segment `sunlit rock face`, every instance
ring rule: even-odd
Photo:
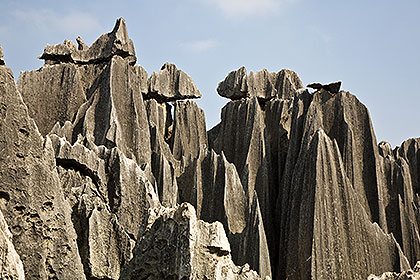
[[[368,279],[417,279],[420,256],[419,224],[420,220],[420,139],[409,139],[394,149],[386,142],[377,143],[367,108],[351,93],[340,90],[341,82],[327,84],[311,83],[308,91],[293,70],[247,72],[245,66],[231,72],[217,86],[218,95],[229,99],[221,113],[220,123],[207,131],[204,111],[192,100],[203,96],[191,77],[173,64],[167,63],[150,75],[140,66],[124,20],[120,17],[112,31],[101,36],[89,47],[80,39],[46,47],[40,58],[46,62],[40,69],[22,73],[16,85],[11,70],[6,67],[3,52],[0,46],[0,274],[5,279],[86,279],[90,280],[159,279]]]

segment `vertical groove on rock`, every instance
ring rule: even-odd
[[[407,140],[393,150],[387,142],[377,144],[368,110],[354,95],[340,90],[341,82],[327,84],[311,83],[314,92],[305,89],[298,75],[291,70],[247,72],[245,66],[229,73],[217,88],[219,95],[231,99],[222,110],[220,123],[207,132],[204,111],[190,99],[202,97],[191,76],[168,62],[150,76],[137,62],[133,43],[128,34],[125,21],[120,17],[111,32],[102,35],[89,47],[80,37],[76,38],[78,45],[70,41],[46,47],[40,58],[46,62],[39,70],[23,72],[16,86],[10,69],[6,67],[0,48],[0,277],[10,279],[76,279],[101,280],[158,279],[362,279],[388,271],[406,271],[401,274],[393,273],[383,274],[398,277],[419,273],[420,247],[420,138]]]

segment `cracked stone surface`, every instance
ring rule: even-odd
[[[173,64],[165,63],[160,71],[150,75],[137,61],[133,43],[129,37],[124,19],[119,18],[111,32],[102,35],[89,47],[81,38],[46,47],[41,57],[46,62],[39,70],[22,72],[16,85],[11,69],[6,67],[0,46],[0,272],[2,279],[78,279],[100,280],[157,279],[418,279],[420,254],[420,138],[410,138],[394,149],[388,142],[377,143],[368,109],[351,93],[341,90],[341,82],[308,85],[317,91],[306,90],[296,72],[289,70],[248,72],[244,66],[230,73],[217,87],[218,94],[229,99],[222,111],[220,123],[207,132],[205,113],[192,99],[202,97],[192,78]]]

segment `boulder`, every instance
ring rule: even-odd
[[[153,72],[149,79],[147,83],[148,87],[148,92],[144,95],[146,100],[147,99],[153,98],[161,102],[165,102],[186,99],[197,98],[201,98],[201,94],[194,83],[192,79],[187,74],[180,70],[173,64],[165,63],[162,67],[159,73]]]

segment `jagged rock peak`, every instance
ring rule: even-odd
[[[388,157],[386,156],[392,157],[393,155],[393,151],[390,143],[389,143],[385,141],[381,141],[378,145],[379,154],[384,157]]]
[[[5,65],[5,62],[3,56],[4,56],[2,47],[0,44],[0,65]]]
[[[194,83],[191,77],[181,70],[177,69],[177,67],[173,64],[165,63],[162,67],[159,73],[153,72],[147,82],[148,92],[144,95],[145,99],[149,99],[153,98],[159,101],[165,102],[170,101],[186,99],[197,98],[201,98],[201,94]]]
[[[268,100],[274,98],[285,98],[287,99],[293,97],[295,91],[304,87],[298,75],[293,70],[283,69],[279,73],[270,72],[266,69],[264,69],[255,73],[251,71],[248,75],[246,68],[242,65],[238,70],[230,72],[224,81],[220,82],[217,89],[219,95],[233,100],[243,98],[251,97],[255,96],[259,98]]]
[[[307,87],[319,90],[323,89],[332,93],[338,93],[340,90],[342,81],[338,81],[336,82],[332,82],[327,84],[315,83],[308,84]]]
[[[81,64],[92,63],[96,63],[110,60],[113,56],[117,55],[122,57],[127,60],[130,64],[134,65],[137,60],[132,40],[129,38],[125,21],[123,18],[118,18],[112,32],[101,35],[89,48],[79,35],[76,39],[78,47],[71,41],[67,40],[60,44],[46,46],[43,54],[38,58],[45,60],[45,64],[53,64],[69,62]]]

